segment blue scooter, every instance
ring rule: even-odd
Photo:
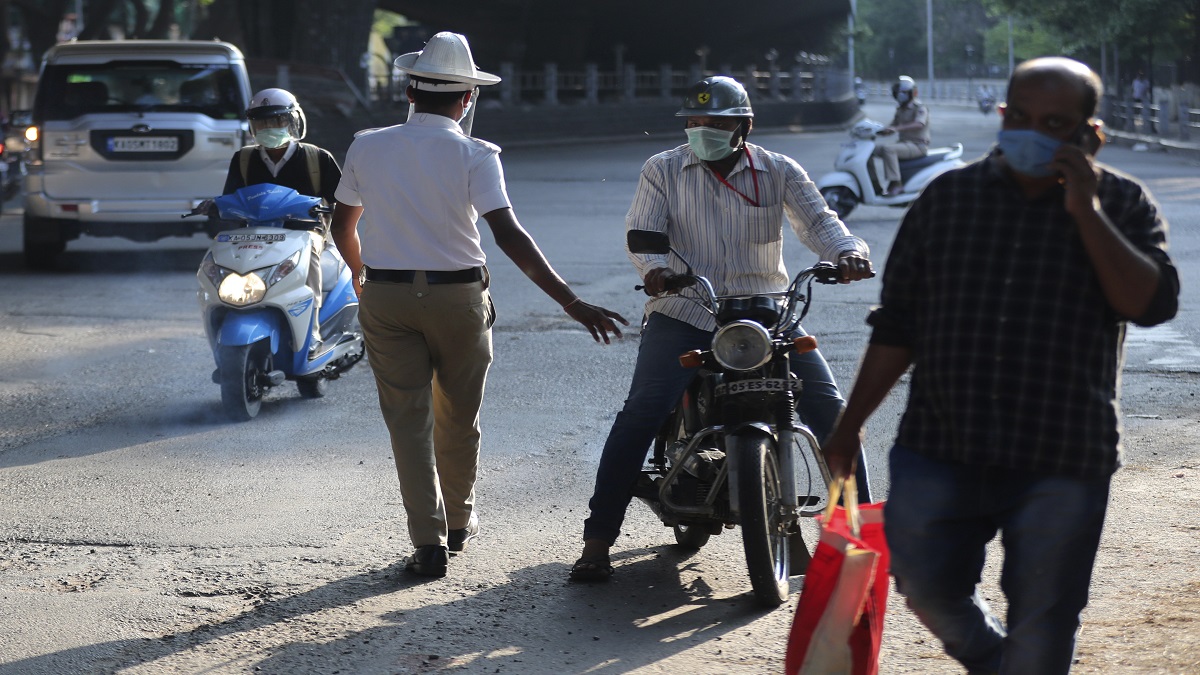
[[[316,313],[314,293],[307,284],[313,237],[324,237],[330,212],[318,198],[301,195],[292,189],[270,184],[252,185],[202,204],[186,216],[210,215],[239,228],[218,232],[198,271],[198,294],[206,334],[217,365],[211,379],[220,386],[223,407],[230,419],[247,421],[258,415],[266,390],[294,379],[303,398],[323,397],[327,384],[358,362],[364,354],[363,336],[357,329],[358,303],[348,266],[332,244],[320,256],[323,301],[319,313],[320,342],[314,342],[312,330]]]

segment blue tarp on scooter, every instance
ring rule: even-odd
[[[322,202],[320,198],[300,194],[294,189],[272,184],[259,184],[241,188],[233,193],[213,199],[219,211],[219,217],[224,220],[243,220],[253,226],[281,227],[286,220],[312,221],[316,220],[310,209]]]

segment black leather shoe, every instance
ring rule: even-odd
[[[433,577],[443,577],[447,574],[448,558],[447,548],[439,545],[425,545],[417,547],[414,553],[405,560],[405,570],[410,573],[422,576]]]
[[[478,535],[480,531],[480,526],[478,518],[473,512],[466,528],[448,530],[447,543],[447,547],[449,551],[455,553],[464,551],[468,543]]]

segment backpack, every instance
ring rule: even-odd
[[[313,196],[320,196],[321,184],[321,176],[319,156],[320,150],[317,146],[300,142],[298,147],[304,154],[309,176],[314,190]],[[258,145],[248,145],[240,149],[238,158],[239,158],[240,173],[244,184],[247,182],[249,162],[252,155],[257,149]]]

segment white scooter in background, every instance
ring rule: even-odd
[[[903,207],[914,201],[924,187],[936,176],[948,170],[966,165],[962,160],[963,148],[961,143],[948,147],[931,148],[925,157],[900,161],[902,192],[892,196],[883,196],[884,188],[878,178],[872,154],[876,146],[875,140],[878,132],[886,126],[871,120],[862,120],[850,129],[851,140],[843,144],[834,165],[834,171],[820,177],[815,183],[829,206],[843,219],[859,204]]]

